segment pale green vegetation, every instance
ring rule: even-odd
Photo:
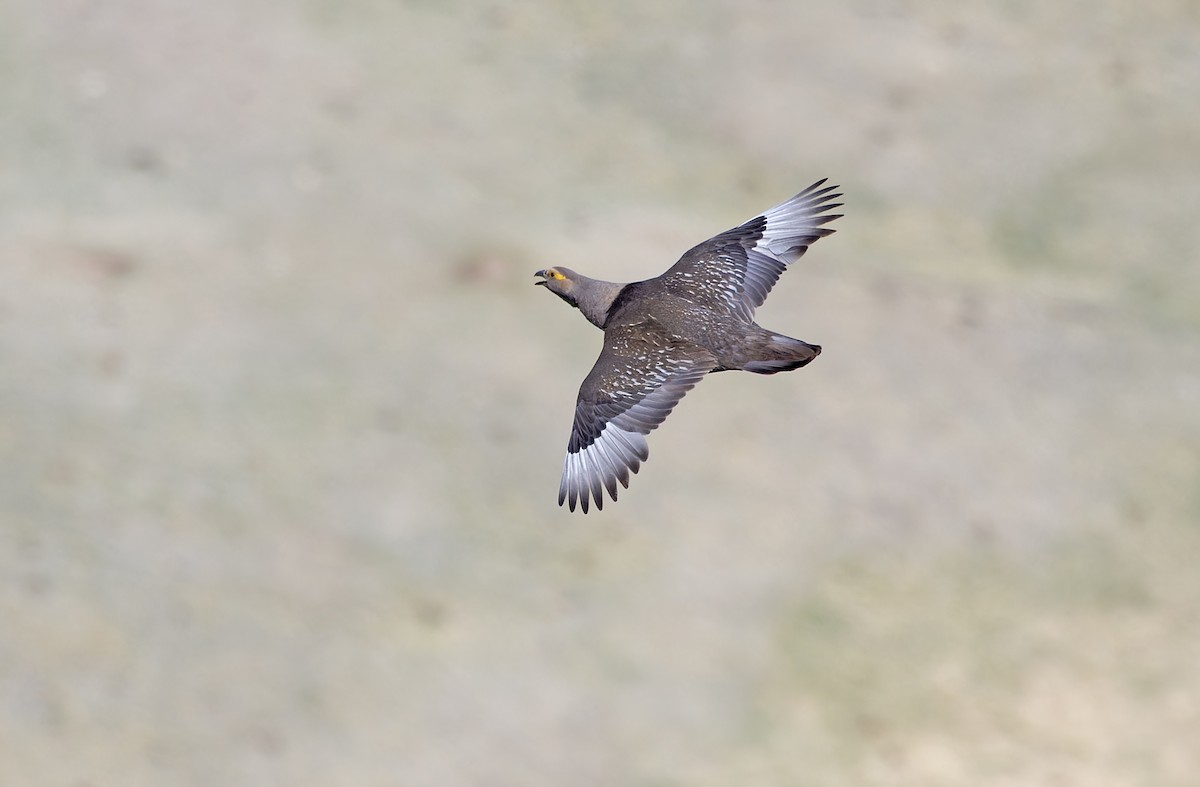
[[[1195,1],[957,4],[711,2],[474,4],[257,0],[190,3],[0,0],[0,753],[0,783],[28,785],[705,785],[1180,785],[1195,783],[1200,756],[1200,158],[1200,19]],[[848,214],[778,286],[759,315],[766,326],[825,346],[819,361],[788,376],[718,375],[699,386],[651,441],[652,458],[618,503],[585,519],[553,505],[577,387],[599,348],[600,333],[532,284],[532,271],[557,263],[612,280],[656,274],[692,245],[826,176],[844,185]]]

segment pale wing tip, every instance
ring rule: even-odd
[[[615,429],[601,433],[601,438],[577,452],[567,452],[558,497],[558,505],[567,505],[573,513],[578,503],[585,515],[594,504],[597,510],[603,510],[605,491],[615,503],[621,487],[629,489],[629,475],[638,473],[642,462],[648,458],[648,450],[641,435]]]

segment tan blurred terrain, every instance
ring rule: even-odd
[[[844,4],[665,2],[629,7],[568,3],[0,0],[0,783],[18,785],[1044,785],[1193,785],[1200,770],[1200,323],[1200,8],[1193,1]],[[532,271],[557,263],[615,281],[655,276],[692,244],[743,221],[825,175],[844,186],[847,216],[780,283],[759,315],[763,325],[825,346],[819,361],[788,376],[717,375],[697,388],[651,439],[652,458],[617,504],[584,518],[554,505],[576,388],[599,350],[600,333],[532,284]]]

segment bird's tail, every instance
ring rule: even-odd
[[[796,369],[809,363],[821,353],[821,346],[812,344],[779,334],[764,330],[761,335],[756,337],[746,348],[751,358],[742,368],[747,371],[762,374],[772,374]]]

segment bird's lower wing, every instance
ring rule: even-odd
[[[630,472],[636,473],[649,454],[645,436],[663,422],[684,395],[717,365],[715,359],[707,350],[663,334],[652,319],[635,325],[607,329],[604,348],[580,389],[558,497],[559,505],[566,503],[573,512],[578,502],[587,514],[590,500],[601,510],[604,490],[616,501],[618,482],[628,489]]]

